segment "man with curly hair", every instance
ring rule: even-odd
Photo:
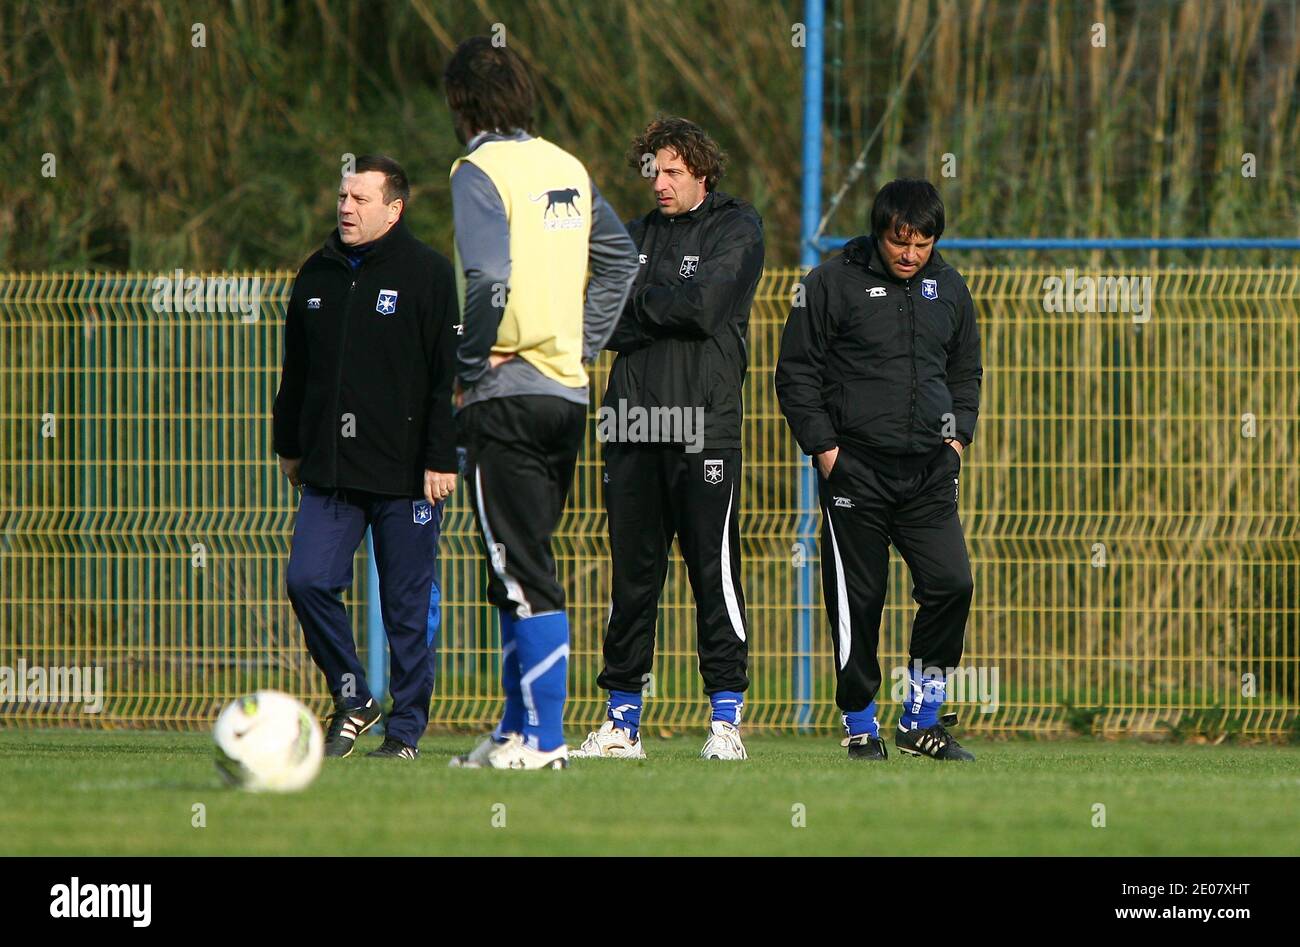
[[[670,544],[676,537],[696,599],[699,666],[712,707],[709,736],[701,757],[742,761],[747,757],[738,726],[747,683],[747,624],[741,578],[739,523],[741,469],[742,387],[747,367],[747,333],[751,304],[764,266],[763,221],[749,203],[717,190],[726,155],[699,126],[682,118],[659,116],[632,143],[628,162],[650,181],[657,208],[627,227],[639,251],[639,271],[615,332],[606,347],[617,352],[596,430],[604,446],[604,494],[609,526],[613,577],[600,686],[609,691],[607,720],[574,755],[640,759],[646,755],[638,735],[643,693],[651,676],[658,602],[666,576]]]

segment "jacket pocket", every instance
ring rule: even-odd
[[[950,444],[945,442],[940,445],[941,451],[955,456],[951,457],[945,457],[941,454],[939,458],[930,465],[932,469],[944,471],[954,476],[960,475],[963,458]]]
[[[828,484],[840,481],[845,474],[844,465],[849,455],[841,446],[837,455],[835,463],[832,468],[829,476],[825,478]]]

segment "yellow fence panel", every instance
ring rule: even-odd
[[[1300,269],[1135,269],[1106,275],[1150,279],[1146,311],[1049,311],[1047,286],[1065,270],[1000,268],[969,271],[983,338],[985,380],[980,424],[964,465],[961,504],[976,582],[965,660],[968,688],[954,707],[977,732],[1299,735],[1300,681]],[[0,684],[0,724],[205,727],[228,698],[261,686],[286,690],[324,710],[327,699],[285,595],[283,578],[296,496],[278,473],[271,447],[270,411],[279,376],[282,319],[292,273],[191,274],[260,280],[260,310],[158,312],[154,274],[0,274]],[[817,521],[799,506],[802,459],[779,413],[771,379],[797,270],[768,271],[755,301],[750,336],[742,529],[751,635],[750,726],[828,730],[837,725],[829,634],[821,607],[818,551],[805,534]],[[447,508],[442,549],[443,612],[433,724],[486,726],[498,711],[496,631],[471,511],[461,490]],[[604,696],[595,688],[610,577],[594,419],[555,544],[573,629],[569,722],[581,726],[601,719]],[[644,724],[654,732],[704,725],[708,708],[697,671],[692,597],[680,561],[673,560],[661,603],[655,671]],[[895,555],[882,630],[883,721],[896,719],[889,673],[905,665],[912,606],[906,569]],[[41,698],[40,669],[103,669],[103,708]],[[348,599],[365,660],[366,571],[363,546]],[[811,647],[799,648],[800,617],[811,623]],[[593,390],[603,391],[609,356],[594,371]],[[800,602],[800,582],[811,574],[813,598]]]

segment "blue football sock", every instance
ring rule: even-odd
[[[739,692],[720,691],[710,694],[710,699],[712,708],[711,721],[723,721],[739,727],[741,719],[741,711],[743,707],[743,695]]]
[[[492,735],[495,742],[503,742],[507,733],[522,733],[524,720],[524,704],[520,685],[521,675],[516,636],[516,618],[507,610],[499,609],[502,649],[501,677],[505,700],[505,708],[500,722]]]
[[[847,712],[842,715],[845,730],[850,737],[866,734],[874,738],[879,738],[879,726],[876,701],[872,700],[864,710],[855,712]]]
[[[525,741],[530,747],[543,751],[553,750],[564,744],[562,725],[567,683],[567,660],[569,652],[569,628],[565,612],[551,612],[515,621],[515,640],[521,674],[520,684],[525,710],[522,730]]]
[[[938,723],[939,711],[945,699],[946,683],[941,672],[937,674],[925,675],[914,666],[909,671],[908,689],[899,723],[900,730],[928,729]]]
[[[609,695],[608,708],[608,719],[614,721],[615,726],[628,730],[633,741],[637,739],[643,706],[641,693],[611,690]]]

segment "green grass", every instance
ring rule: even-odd
[[[0,761],[5,803],[0,808],[0,855],[543,854],[958,854],[1206,855],[1292,854],[1300,848],[1300,748],[1158,745],[1133,743],[966,741],[980,758],[973,767],[892,756],[885,764],[850,763],[833,738],[750,736],[748,763],[728,764],[696,760],[699,739],[647,740],[648,761],[576,761],[567,772],[523,773],[449,770],[446,759],[474,742],[471,737],[429,736],[414,764],[353,758],[328,762],[314,786],[295,796],[258,796],[225,789],[215,773],[209,739],[205,734],[0,730]],[[1105,804],[1107,827],[1092,828],[1093,804]],[[206,806],[206,828],[191,826],[194,804]],[[797,803],[806,811],[806,828],[791,825]],[[492,825],[496,804],[505,805],[505,828]],[[379,742],[367,735],[365,750]]]

